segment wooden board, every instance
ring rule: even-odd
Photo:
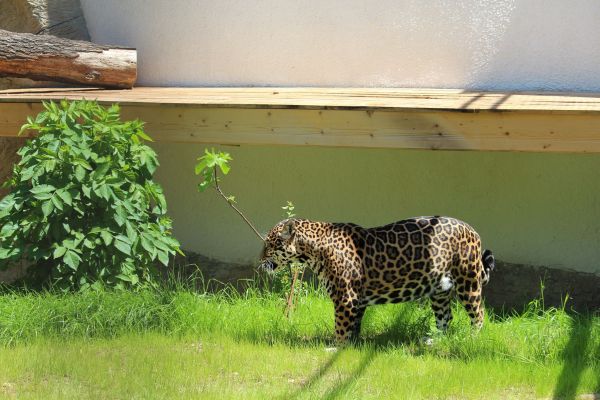
[[[455,89],[390,89],[350,88],[209,88],[137,87],[130,90],[108,90],[95,88],[33,89],[15,89],[0,91],[0,102],[38,102],[42,100],[75,99],[87,98],[109,103],[118,102],[122,104],[166,104],[195,105],[205,107],[261,108],[349,109],[364,109],[385,110],[404,109],[472,111],[497,111],[600,112],[600,94],[588,93],[535,93],[513,92],[478,92]]]
[[[39,112],[41,100],[89,98],[106,103],[118,102],[123,105],[123,118],[139,118],[147,123],[147,131],[157,141],[228,144],[290,145],[430,149],[552,152],[600,152],[600,95],[587,94],[475,93],[458,90],[403,89],[231,88],[136,88],[132,90],[68,89],[51,90],[35,89],[0,91],[0,136],[14,136],[27,116]]]

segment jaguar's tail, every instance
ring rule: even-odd
[[[494,270],[495,266],[495,258],[491,250],[487,249],[482,253],[483,275],[482,284],[487,284],[490,278],[490,273]]]

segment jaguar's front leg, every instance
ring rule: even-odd
[[[362,319],[364,315],[366,308],[366,306],[362,306],[358,308],[356,317],[355,318],[355,322],[353,328],[353,329],[350,340],[355,341],[359,339],[361,329]]]
[[[360,301],[358,297],[354,291],[348,289],[338,300],[334,299],[335,311],[335,323],[336,339],[339,344],[345,344],[349,342],[357,340],[359,337],[362,319],[366,308]]]

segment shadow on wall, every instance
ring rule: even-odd
[[[567,310],[588,311],[593,311],[600,308],[600,276],[595,274],[567,270],[507,263],[498,260],[489,283],[483,290],[486,305],[499,309],[522,311],[524,306],[533,300],[543,298],[544,302],[543,306],[560,308],[565,304]]]
[[[496,267],[488,284],[484,289],[485,304],[497,311],[503,310],[508,311],[513,310],[519,312],[533,300],[543,298],[543,306],[560,308],[565,305],[567,311],[592,311],[600,309],[600,276],[591,273],[587,273],[535,266],[508,263],[497,260]],[[197,253],[185,251],[186,259],[176,258],[176,265],[181,266],[179,273],[183,274],[183,280],[200,271],[205,282],[214,281],[226,284],[230,284],[243,289],[245,281],[256,277],[256,265],[228,263],[209,258]],[[311,281],[314,277],[308,271],[305,275],[306,280]],[[215,288],[223,286],[218,283]]]

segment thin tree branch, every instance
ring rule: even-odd
[[[290,288],[290,292],[288,296],[286,309],[285,314],[288,319],[293,306],[293,301],[296,282],[298,274],[298,270],[296,269],[295,269],[291,283]],[[291,270],[291,265],[290,268]]]
[[[217,168],[215,165],[213,168],[215,188],[217,191],[225,200],[242,218],[246,223],[264,243],[265,239],[258,231],[254,226],[245,216],[233,203],[222,191],[218,183]]]

